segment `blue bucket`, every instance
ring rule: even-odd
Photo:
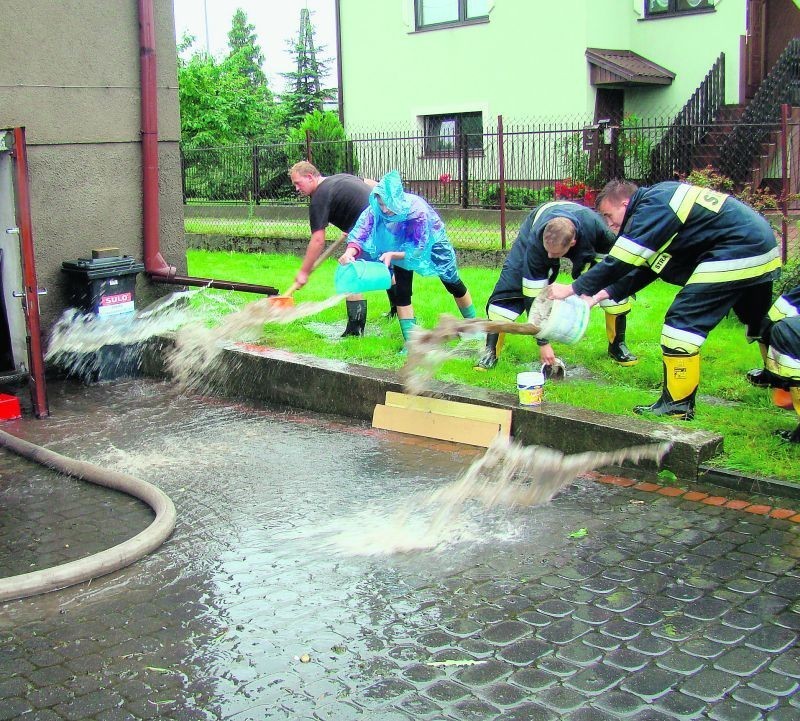
[[[386,265],[382,262],[357,260],[338,267],[334,278],[336,292],[340,294],[354,294],[377,290],[385,290],[391,287],[391,275]]]

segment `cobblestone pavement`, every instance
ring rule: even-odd
[[[189,719],[512,719],[587,721],[692,719],[789,721],[799,719],[800,524],[713,505],[580,479],[546,507],[506,510],[465,507],[448,535],[435,549],[391,554],[378,552],[405,509],[425,521],[416,495],[448,484],[476,455],[463,447],[405,438],[336,419],[178,395],[167,385],[139,379],[85,388],[66,383],[50,388],[52,419],[8,422],[2,428],[67,455],[131,473],[159,485],[173,498],[179,514],[175,533],[158,551],[127,569],[76,587],[0,605],[0,719],[46,720]],[[153,514],[137,501],[63,477],[0,451],[0,575],[11,575],[94,552],[142,530]]]

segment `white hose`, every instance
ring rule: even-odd
[[[112,572],[129,565],[159,547],[174,529],[176,517],[175,506],[168,496],[152,484],[120,472],[102,469],[90,463],[72,459],[23,440],[0,429],[0,444],[13,452],[64,474],[129,494],[148,504],[156,514],[154,521],[145,529],[135,536],[113,547],[93,555],[54,567],[0,579],[0,602],[27,597],[71,586]]]

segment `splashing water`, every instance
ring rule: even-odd
[[[260,336],[264,325],[268,323],[286,324],[318,313],[340,303],[345,296],[337,295],[323,301],[289,306],[273,303],[269,297],[257,300],[224,317],[218,325],[210,327],[200,324],[187,325],[177,332],[175,347],[167,357],[167,368],[180,387],[196,387],[208,381],[210,376],[220,367],[220,355],[232,342],[252,339]]]
[[[550,315],[555,302],[541,293],[532,305],[526,324],[507,321],[496,321],[474,318],[457,318],[448,314],[441,315],[435,328],[428,330],[416,328],[410,338],[407,361],[401,371],[401,375],[406,392],[417,396],[426,390],[439,367],[458,352],[456,348],[447,348],[445,344],[466,334],[487,333],[509,333],[527,335],[534,335],[538,333]]]
[[[379,510],[370,510],[338,522],[322,532],[330,535],[327,545],[349,555],[383,555],[435,548],[483,538],[485,534],[476,527],[466,513],[470,501],[476,502],[484,509],[499,507],[510,509],[545,504],[582,474],[606,465],[616,465],[626,461],[661,460],[672,445],[667,443],[631,447],[609,452],[590,452],[568,455],[541,446],[526,446],[499,437],[483,456],[475,460],[459,479],[435,491],[406,500],[402,508],[393,514],[387,514]]]

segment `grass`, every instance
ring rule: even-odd
[[[724,437],[724,453],[711,462],[718,467],[795,482],[800,481],[800,447],[780,441],[772,432],[777,429],[792,429],[798,424],[797,414],[772,406],[768,391],[750,386],[743,378],[747,370],[762,364],[757,346],[745,344],[743,326],[730,317],[711,333],[701,353],[701,377],[696,418],[686,426],[716,432]],[[677,289],[658,281],[640,293],[628,320],[627,345],[641,358],[639,364],[624,369],[607,359],[604,317],[599,309],[593,310],[589,329],[583,340],[574,346],[555,345],[556,354],[568,365],[568,382],[547,385],[546,400],[623,416],[633,416],[632,406],[651,403],[659,396],[662,380],[660,330],[665,312]],[[382,317],[389,305],[383,292],[368,295],[368,335],[362,338],[334,338],[314,331],[327,327],[343,327],[345,315],[343,304],[287,326],[265,326],[264,338],[270,345],[321,357],[398,370],[404,363],[399,325]],[[282,289],[290,286],[300,261],[295,256],[190,250],[187,257],[191,275],[272,285]],[[517,373],[538,365],[538,350],[530,337],[508,335],[498,366],[486,374],[472,370],[480,348],[473,346],[468,356],[454,358],[440,368],[438,380],[515,393]],[[457,313],[455,304],[437,279],[414,276],[415,313],[421,326],[434,327],[440,313]],[[297,301],[320,301],[332,295],[335,263],[329,260],[313,275],[308,285],[296,294]],[[496,281],[498,269],[464,268],[461,272],[480,312]],[[258,297],[250,294],[234,294],[241,305]]]

